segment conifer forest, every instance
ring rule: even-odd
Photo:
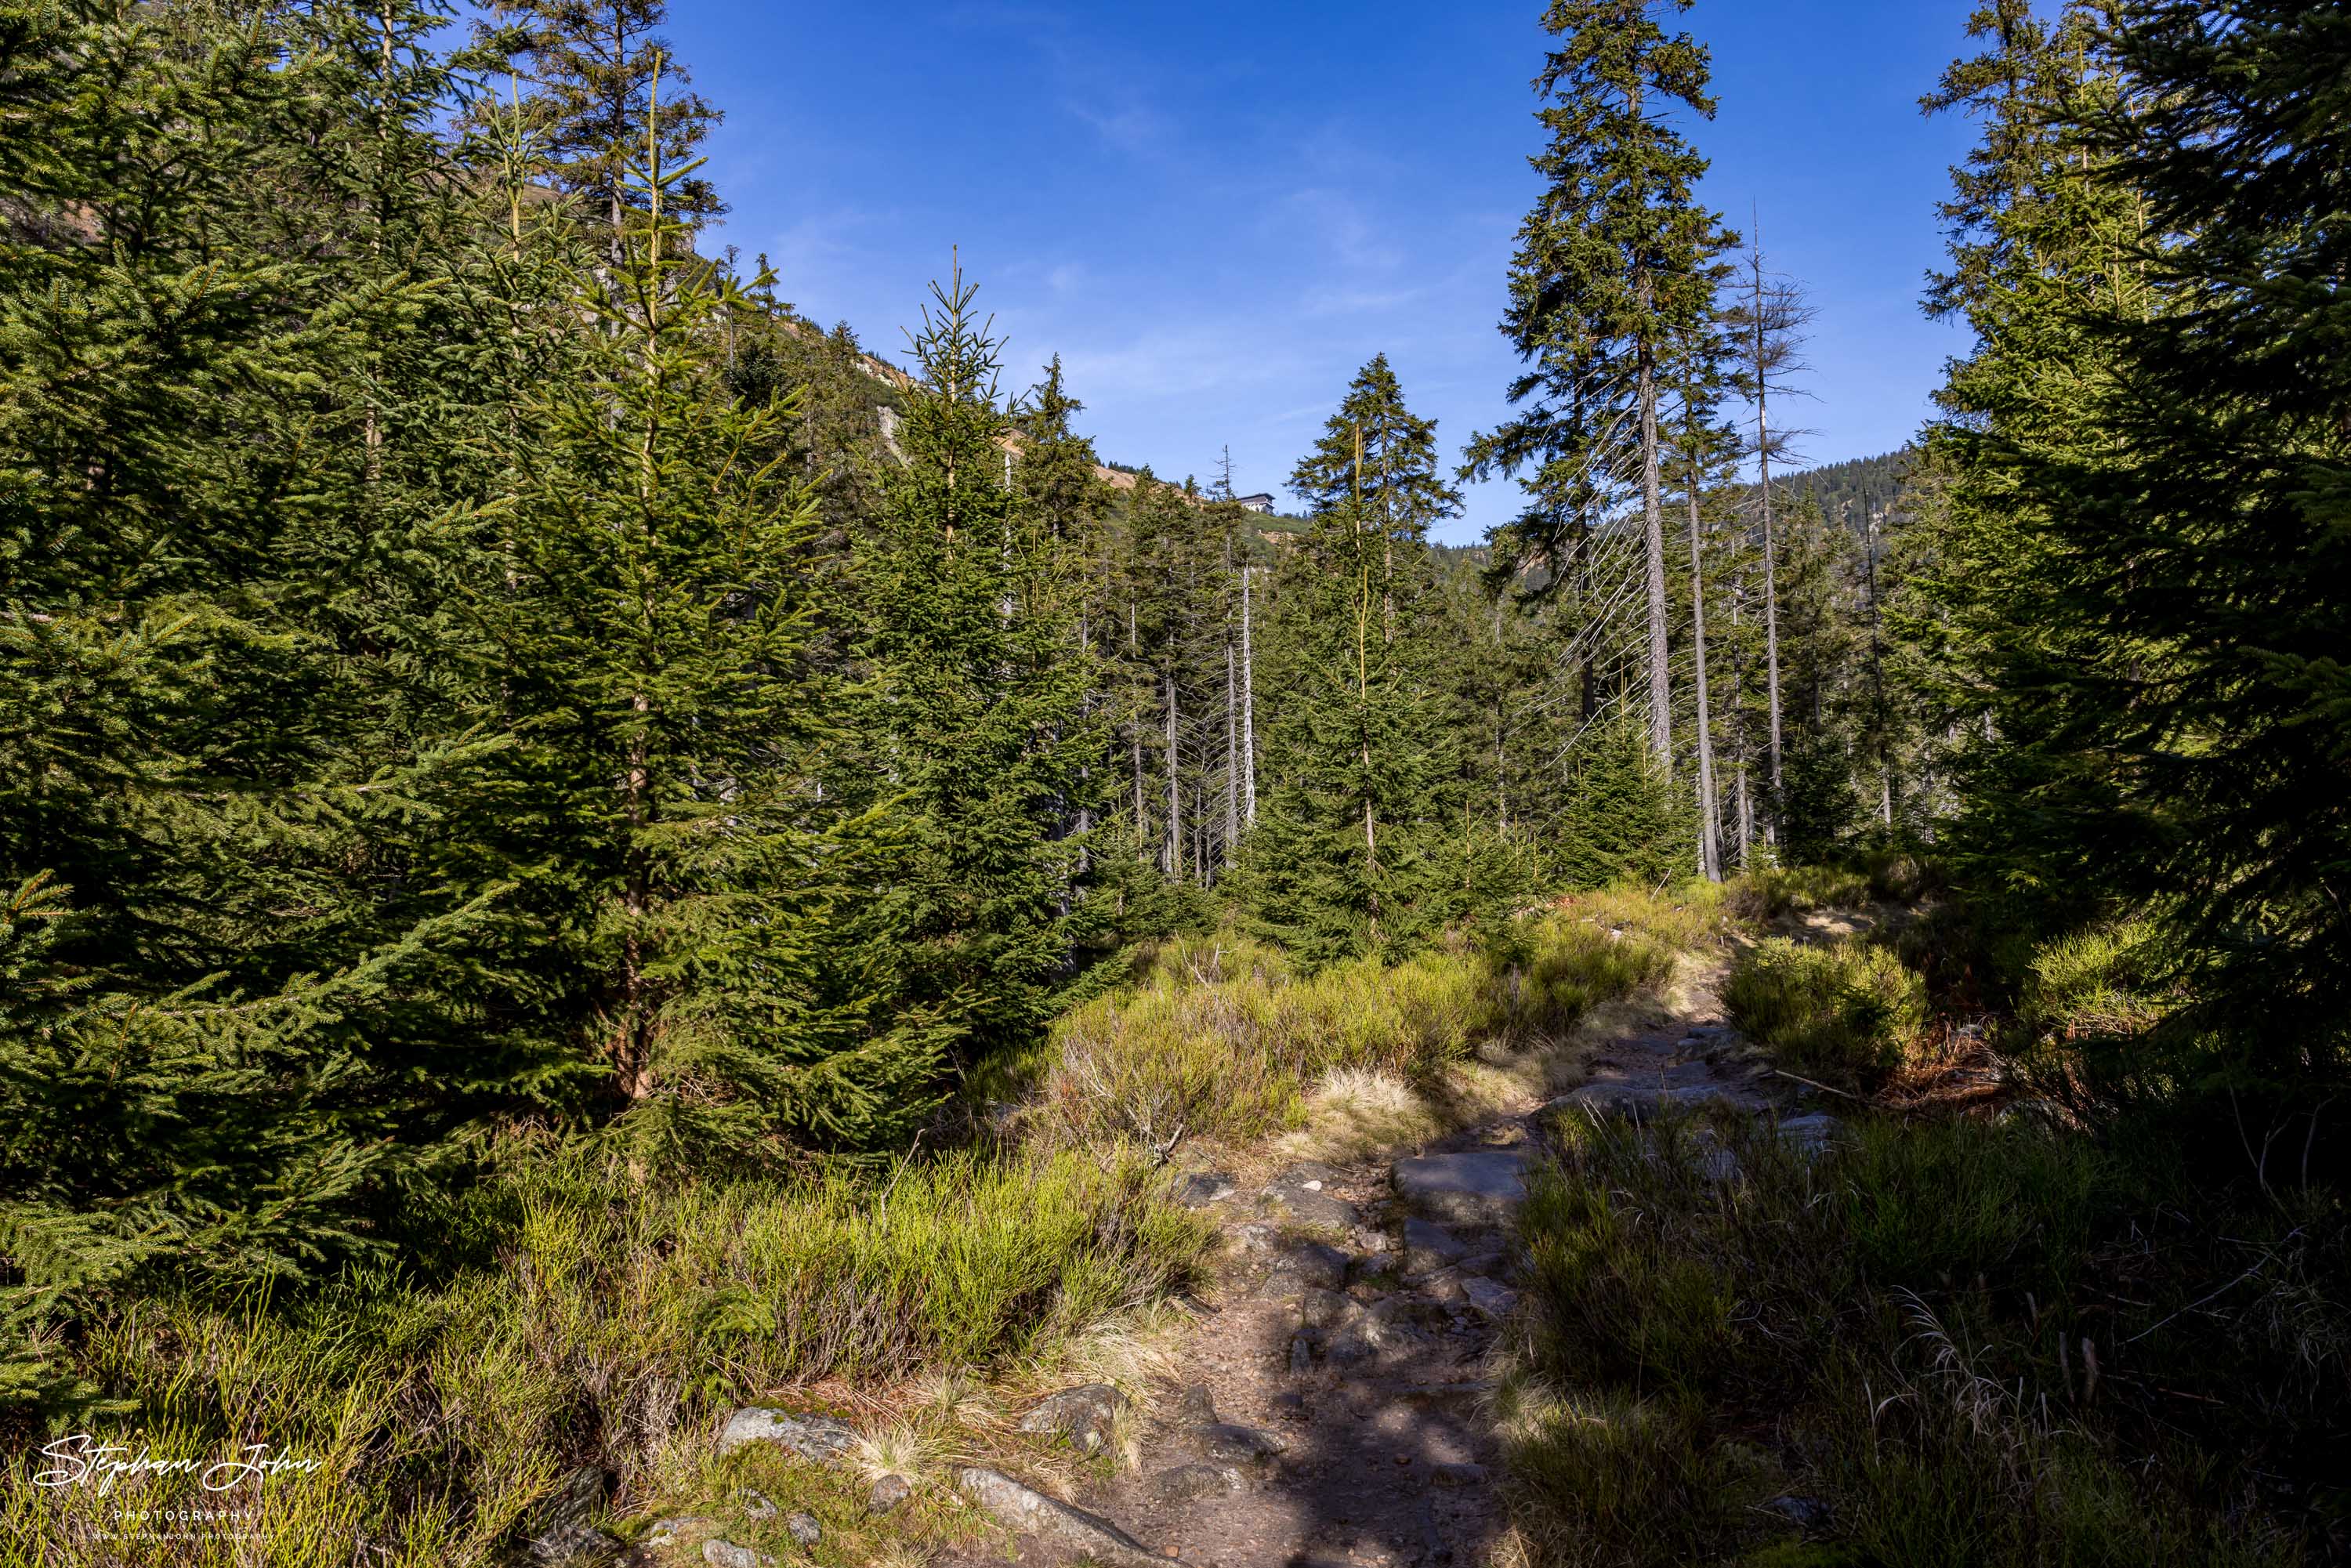
[[[1537,193],[1483,287],[1514,370],[1482,428],[1440,428],[1392,344],[1364,340],[1283,475],[1128,467],[1094,449],[1083,376],[994,324],[987,256],[938,235],[937,280],[895,320],[821,325],[783,270],[720,239],[728,175],[664,0],[0,0],[0,1564],[1194,1564],[1198,1568],[2314,1564],[2351,1560],[2351,13],[2326,0],[1949,0],[1949,67],[1904,89],[1970,149],[1915,204],[1946,242],[1917,307],[1954,328],[1933,410],[1901,451],[1812,462],[1820,295],[1774,257],[1771,206],[1713,211],[1718,0],[1522,0],[1523,156]],[[1465,495],[1507,486],[1508,517],[1463,543]]]

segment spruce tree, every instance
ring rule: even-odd
[[[5,30],[13,112],[0,173],[16,197],[0,253],[0,883],[15,902],[17,948],[0,1037],[6,1249],[35,1291],[98,1281],[166,1257],[189,1270],[296,1276],[384,1244],[383,1224],[488,1107],[525,1098],[543,1060],[465,1036],[474,1009],[512,980],[484,953],[501,891],[417,874],[418,852],[481,779],[498,744],[445,708],[443,595],[415,555],[424,521],[454,503],[442,477],[469,465],[414,398],[455,320],[432,264],[455,209],[433,126],[446,108],[446,73],[419,46],[434,19],[413,5],[255,13],[62,5]]]
[[[480,45],[510,57],[528,76],[529,89],[520,99],[522,111],[545,152],[549,182],[572,196],[614,236],[622,229],[628,211],[643,209],[644,187],[629,174],[632,162],[642,158],[657,76],[666,80],[658,120],[664,162],[672,170],[691,167],[696,149],[723,115],[686,86],[689,79],[657,31],[667,19],[667,0],[489,0]],[[696,173],[680,179],[667,195],[667,210],[684,233],[725,212],[710,182]],[[622,257],[618,241],[608,239],[610,259]]]
[[[737,281],[687,252],[665,204],[695,167],[667,164],[656,68],[649,77],[645,141],[628,172],[643,222],[628,231],[620,266],[573,271],[573,311],[592,324],[578,371],[526,402],[516,423],[511,579],[483,585],[475,611],[496,644],[505,710],[517,742],[492,828],[450,858],[496,857],[538,922],[534,963],[638,1145],[703,1159],[773,1137],[851,1149],[900,1140],[935,1098],[947,1028],[896,990],[893,909],[870,895],[890,862],[882,823],[820,788],[844,718],[837,681],[809,656],[827,604],[806,560],[818,521],[782,434],[796,423],[791,404],[737,397],[724,374],[725,316],[754,308]]]
[[[1265,689],[1281,694],[1262,715],[1266,762],[1259,824],[1249,842],[1248,886],[1257,922],[1312,959],[1408,949],[1444,919],[1458,804],[1449,698],[1435,639],[1438,599],[1425,531],[1458,502],[1437,475],[1433,423],[1411,414],[1383,358],[1364,366],[1291,481],[1314,507],[1309,536],[1278,565]]]
[[[2185,1071],[2238,1091],[2340,1079],[2351,938],[2340,889],[2351,832],[2343,790],[2346,555],[2351,383],[2339,346],[2348,249],[2341,226],[2351,34],[2325,8],[2262,0],[2220,9],[2164,0],[2128,0],[2096,16],[2074,8],[2051,27],[2002,5],[1977,18],[2002,47],[1958,68],[1937,102],[1976,106],[1988,119],[1982,149],[1956,180],[1954,266],[1936,301],[1966,311],[1984,346],[1955,372],[1936,450],[1952,475],[1942,583],[1959,629],[1959,666],[1992,719],[1966,789],[1971,869],[2035,891],[2044,918],[2077,917],[2125,901],[2165,912],[2196,1006],[2180,1026],[2221,1047]]]
[[[922,371],[898,434],[904,465],[885,476],[881,511],[859,545],[856,584],[868,612],[860,644],[869,674],[862,714],[877,779],[861,788],[897,803],[910,822],[909,853],[886,897],[908,933],[907,977],[918,1001],[959,1031],[966,1054],[980,1054],[1029,1039],[1076,979],[1071,957],[1110,912],[1081,895],[1085,839],[1067,830],[1072,808],[1092,800],[1103,735],[1088,707],[1093,664],[1076,642],[1081,587],[1073,551],[1009,475],[1008,415],[998,399],[998,345],[973,312],[975,291],[957,268],[934,296],[912,343]]]
[[[1662,769],[1672,765],[1667,574],[1660,491],[1660,380],[1674,340],[1704,319],[1711,305],[1710,258],[1729,238],[1695,199],[1694,185],[1708,165],[1665,117],[1677,109],[1710,119],[1708,52],[1686,34],[1667,35],[1655,13],[1686,11],[1690,0],[1552,0],[1542,24],[1558,41],[1535,82],[1548,143],[1531,162],[1547,188],[1520,228],[1503,330],[1529,368],[1509,392],[1526,411],[1470,445],[1469,472],[1528,473],[1537,504],[1517,531],[1551,562],[1630,497],[1639,502],[1640,570],[1646,626],[1645,672],[1652,757]]]
[[[2132,253],[2137,217],[2131,193],[2095,178],[2098,162],[2068,122],[2067,106],[2115,89],[2092,51],[2095,27],[2086,7],[2070,6],[2046,23],[2022,0],[1995,0],[1972,13],[1968,31],[1991,47],[1952,66],[1924,106],[1931,112],[1966,111],[1983,122],[1978,145],[1953,175],[1953,195],[1943,206],[1951,265],[1928,281],[1928,309],[1966,319],[1979,340],[1937,395],[1946,416],[1928,430],[1928,458],[1950,476],[1938,516],[1934,593],[1949,612],[1942,701],[1965,732],[1990,738],[1963,758],[1959,786],[1968,802],[1949,843],[1964,886],[2000,907],[2002,921],[2032,930],[2093,918],[2130,894],[2111,873],[2129,862],[2150,824],[2128,807],[2122,777],[2095,727],[2153,648],[2130,646],[2107,635],[2108,587],[2085,579],[2047,490],[2019,483],[2020,469],[2062,470],[2106,461],[2097,389],[2111,381],[2110,342],[2092,319],[2143,308]]]

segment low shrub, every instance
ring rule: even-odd
[[[2140,1034],[2155,1026],[2177,1005],[2158,978],[2157,926],[2144,919],[2104,924],[2047,942],[2033,949],[2019,999],[2018,1022],[2031,1033],[2060,1040]]]
[[[1923,980],[1888,950],[1854,942],[1815,947],[1770,936],[1741,954],[1734,964],[1722,994],[1729,1016],[1749,1037],[1770,1048],[1789,1070],[1839,1084],[1875,1085],[1901,1065],[1906,1050],[1917,1040],[1927,1021],[1927,997]]]
[[[1776,920],[1788,915],[1859,906],[1871,902],[1873,892],[1868,874],[1844,867],[1826,865],[1763,866],[1741,873],[1726,884],[1729,902],[1740,917],[1759,922]]]
[[[1230,933],[1165,943],[1144,956],[1133,985],[1081,1007],[1056,1024],[1040,1073],[1039,1102],[1049,1123],[1066,1138],[1125,1137],[1158,1145],[1179,1134],[1239,1141],[1301,1124],[1311,1092],[1336,1072],[1365,1074],[1420,1091],[1431,1090],[1481,1040],[1521,1042],[1564,1034],[1595,1005],[1659,982],[1672,971],[1677,936],[1709,924],[1683,906],[1635,894],[1590,895],[1515,919],[1478,947],[1457,940],[1391,966],[1362,958],[1301,974],[1280,952]]]
[[[187,1539],[120,1533],[119,1511],[220,1503],[182,1477],[149,1478],[113,1489],[34,1487],[23,1464],[0,1481],[0,1534],[49,1545],[47,1563],[141,1565],[354,1561],[422,1567],[496,1560],[580,1464],[618,1477],[609,1511],[620,1520],[707,1495],[711,1426],[726,1406],[832,1377],[879,1386],[925,1370],[1002,1367],[1053,1354],[1074,1336],[1186,1283],[1207,1241],[1199,1220],[1162,1199],[1157,1178],[1140,1162],[1066,1155],[1010,1159],[956,1154],[884,1175],[653,1187],[581,1157],[518,1157],[464,1217],[499,1243],[496,1263],[428,1289],[394,1274],[363,1274],[295,1302],[153,1296],[92,1317],[78,1349],[78,1371],[137,1409],[99,1434],[160,1455],[217,1455],[249,1442],[325,1462],[321,1470],[235,1494],[256,1511],[248,1542],[222,1531]]]

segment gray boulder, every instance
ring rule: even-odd
[[[1043,1536],[1116,1568],[1163,1568],[1178,1560],[1155,1553],[1108,1520],[1049,1497],[992,1469],[971,1466],[957,1472],[958,1485],[983,1509],[1008,1528]]]
[[[1457,1225],[1492,1225],[1506,1222],[1524,1198],[1531,1157],[1522,1149],[1453,1153],[1402,1159],[1394,1164],[1392,1178],[1395,1190],[1407,1207],[1423,1218]]]
[[[1403,1227],[1403,1246],[1405,1274],[1415,1277],[1434,1273],[1464,1258],[1468,1249],[1461,1240],[1447,1228],[1426,1219],[1405,1218]]]
[[[1061,1437],[1083,1454],[1099,1453],[1110,1444],[1115,1416],[1127,1405],[1126,1397],[1106,1384],[1092,1384],[1062,1390],[1047,1396],[1024,1416],[1017,1427],[1023,1433]]]
[[[886,1474],[875,1480],[868,1492],[866,1507],[869,1513],[877,1516],[889,1513],[904,1502],[913,1491],[912,1483],[905,1478],[896,1474]]]
[[[793,1456],[815,1463],[830,1465],[841,1464],[858,1445],[856,1429],[831,1416],[747,1406],[732,1412],[719,1434],[718,1449],[724,1455],[754,1443],[770,1444]]]

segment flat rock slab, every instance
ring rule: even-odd
[[[1246,1481],[1240,1471],[1233,1467],[1194,1462],[1163,1470],[1153,1476],[1149,1484],[1154,1494],[1166,1500],[1182,1502],[1243,1490]]]
[[[1263,1201],[1270,1207],[1301,1225],[1342,1232],[1356,1224],[1359,1217],[1355,1207],[1322,1187],[1278,1181],[1264,1189]]]
[[[1099,1452],[1110,1443],[1116,1416],[1127,1403],[1125,1396],[1108,1385],[1093,1384],[1069,1388],[1049,1396],[1029,1410],[1017,1425],[1019,1432],[1060,1437],[1085,1455]]]
[[[1467,1247],[1453,1232],[1430,1221],[1417,1218],[1405,1218],[1402,1229],[1405,1270],[1410,1277],[1432,1273],[1461,1260],[1467,1253]]]
[[[1055,1500],[996,1471],[977,1467],[961,1469],[957,1478],[962,1490],[998,1521],[1013,1529],[1054,1539],[1114,1568],[1165,1568],[1179,1560],[1156,1553],[1108,1520]]]
[[[726,1454],[753,1443],[769,1443],[799,1458],[820,1464],[841,1464],[860,1441],[855,1428],[831,1416],[748,1406],[732,1413],[718,1437],[719,1453]]]
[[[1492,1225],[1505,1222],[1525,1198],[1527,1176],[1534,1162],[1526,1151],[1516,1149],[1449,1153],[1396,1160],[1393,1169],[1395,1189],[1406,1207],[1427,1218],[1460,1225]]]
[[[1231,1197],[1236,1194],[1238,1187],[1232,1177],[1222,1171],[1187,1173],[1175,1183],[1171,1192],[1176,1202],[1188,1208],[1204,1208]]]
[[[1614,1117],[1644,1120],[1669,1111],[1691,1112],[1714,1104],[1750,1113],[1765,1109],[1768,1103],[1750,1087],[1718,1078],[1680,1083],[1648,1082],[1634,1079],[1598,1079],[1547,1103],[1544,1110],[1581,1112],[1603,1118]]]

